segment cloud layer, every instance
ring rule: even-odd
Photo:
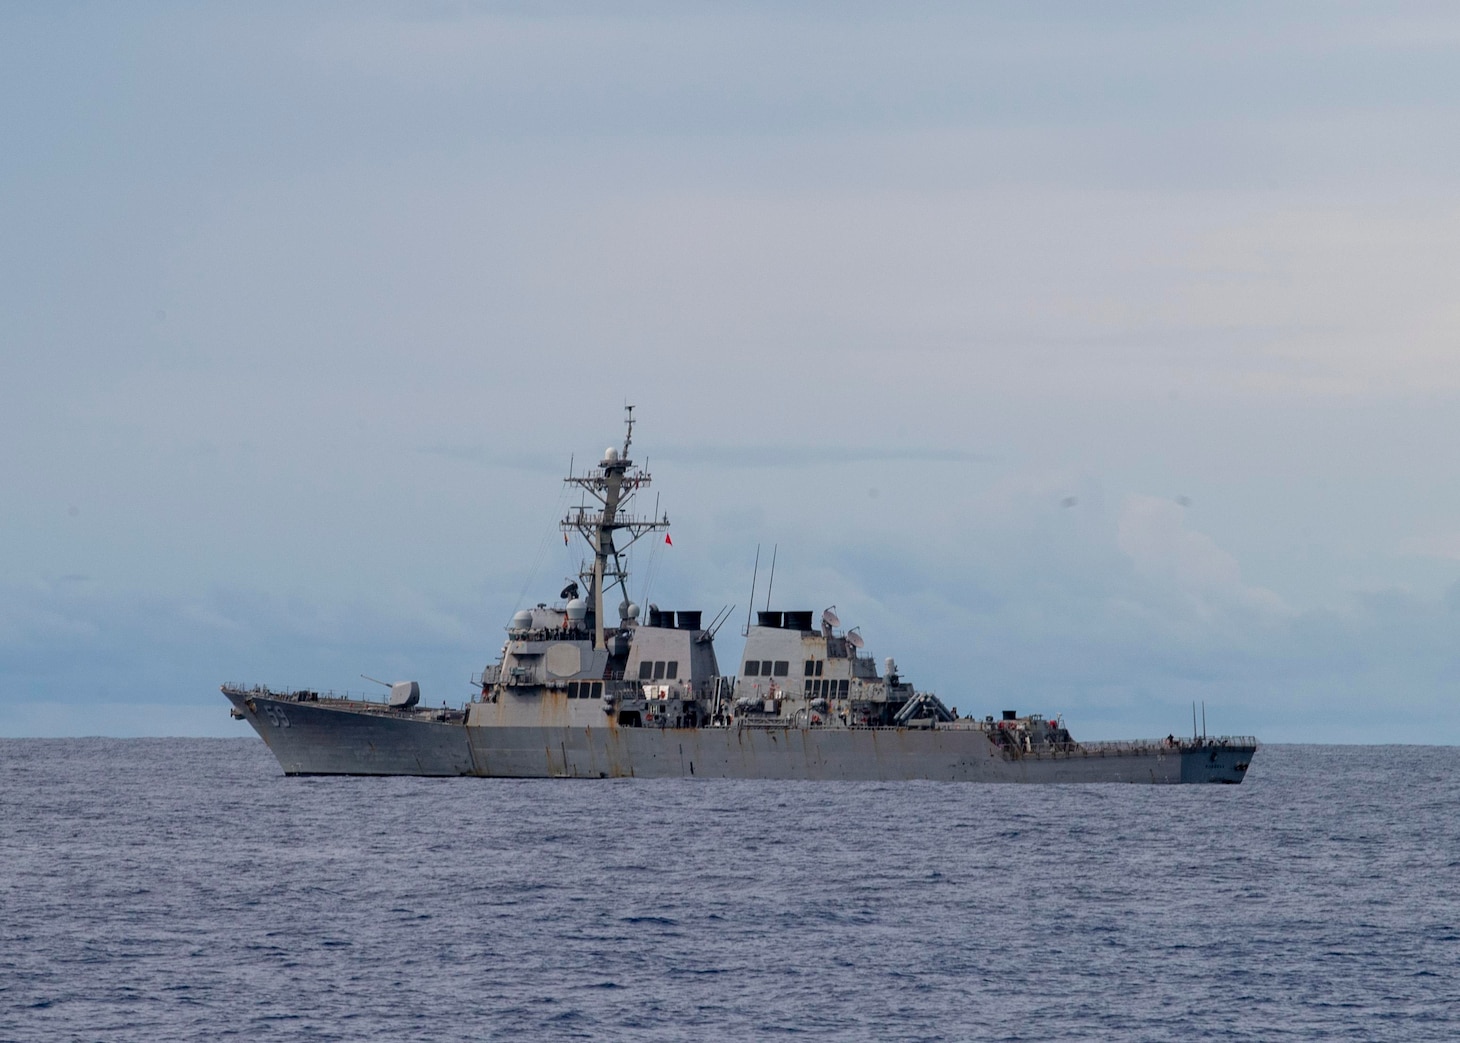
[[[0,15],[0,501],[0,734],[227,730],[216,686],[231,677],[335,687],[374,671],[408,673],[445,698],[496,651],[502,621],[575,569],[556,538],[562,468],[617,439],[620,405],[639,404],[642,441],[677,536],[652,569],[663,597],[712,609],[747,597],[755,545],[781,546],[777,592],[811,608],[835,601],[883,653],[969,711],[1013,705],[1066,712],[1081,735],[1172,731],[1203,698],[1224,727],[1278,740],[1460,741],[1452,711],[1460,495],[1449,478],[1460,373],[1457,316],[1460,21],[1445,7],[1336,11],[1331,5],[1099,11],[1082,4],[736,9],[556,5],[549,11],[469,4],[220,8],[162,4],[72,12],[17,8]]]

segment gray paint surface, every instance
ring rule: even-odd
[[[378,704],[298,702],[228,690],[228,697],[274,752],[286,774],[417,775],[546,778],[678,777],[831,780],[913,780],[1046,783],[1149,783],[1240,782],[1256,747],[1248,744],[1090,744],[1075,752],[1010,754],[997,748],[978,728],[887,728],[709,727],[680,729],[546,726],[469,726],[463,721],[435,721],[425,714],[382,713]]]

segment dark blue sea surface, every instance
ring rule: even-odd
[[[789,1036],[846,1040],[1451,1040],[1460,1038],[1460,749],[1415,747],[1264,747],[1242,787],[1020,786],[712,781],[546,781],[284,778],[263,744],[242,740],[0,740],[0,1038],[7,1041],[644,1039],[689,1040]]]

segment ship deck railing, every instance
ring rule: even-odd
[[[1170,743],[1165,739],[1103,740],[1081,742],[1035,743],[1029,751],[1018,745],[999,747],[1017,756],[1045,754],[1083,754],[1097,756],[1113,756],[1125,754],[1233,747],[1257,747],[1259,741],[1253,736],[1209,736],[1200,738],[1176,738]],[[737,716],[731,726],[767,730],[802,729],[805,725],[786,718],[771,717]],[[843,724],[812,725],[815,730],[878,731],[929,730],[914,726],[874,724]],[[936,725],[938,731],[977,731],[992,735],[980,722],[965,718],[955,722],[946,722]]]
[[[326,690],[307,687],[273,686],[251,683],[226,682],[221,686],[225,690],[245,695],[255,695],[289,701],[344,701],[369,703],[388,707],[389,693],[377,694],[371,691]],[[300,699],[307,694],[308,700]]]
[[[1250,736],[1209,736],[1195,740],[1177,737],[1171,745],[1164,739],[1102,740],[1082,742],[1075,741],[1055,744],[1035,743],[1036,750],[1042,748],[1102,750],[1113,752],[1129,749],[1146,749],[1154,747],[1179,748],[1257,745],[1257,738]],[[787,717],[747,715],[735,716],[733,723],[749,727],[768,728],[803,728],[803,724]],[[812,726],[837,730],[873,731],[927,730],[919,725],[893,724],[843,724],[839,722]],[[961,718],[956,721],[938,723],[935,730],[978,731],[993,735],[982,722],[972,718]]]
[[[1070,748],[1098,754],[1116,754],[1149,750],[1153,748],[1176,750],[1257,746],[1259,742],[1254,736],[1209,736],[1198,738],[1176,737],[1170,742],[1166,739],[1103,740],[1055,744],[1058,749]],[[1035,745],[1036,750],[1050,747]]]

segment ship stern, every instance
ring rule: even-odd
[[[1244,780],[1258,745],[1255,739],[1244,738],[1239,740],[1224,740],[1196,744],[1183,748],[1181,758],[1181,783],[1193,783],[1239,784]]]

